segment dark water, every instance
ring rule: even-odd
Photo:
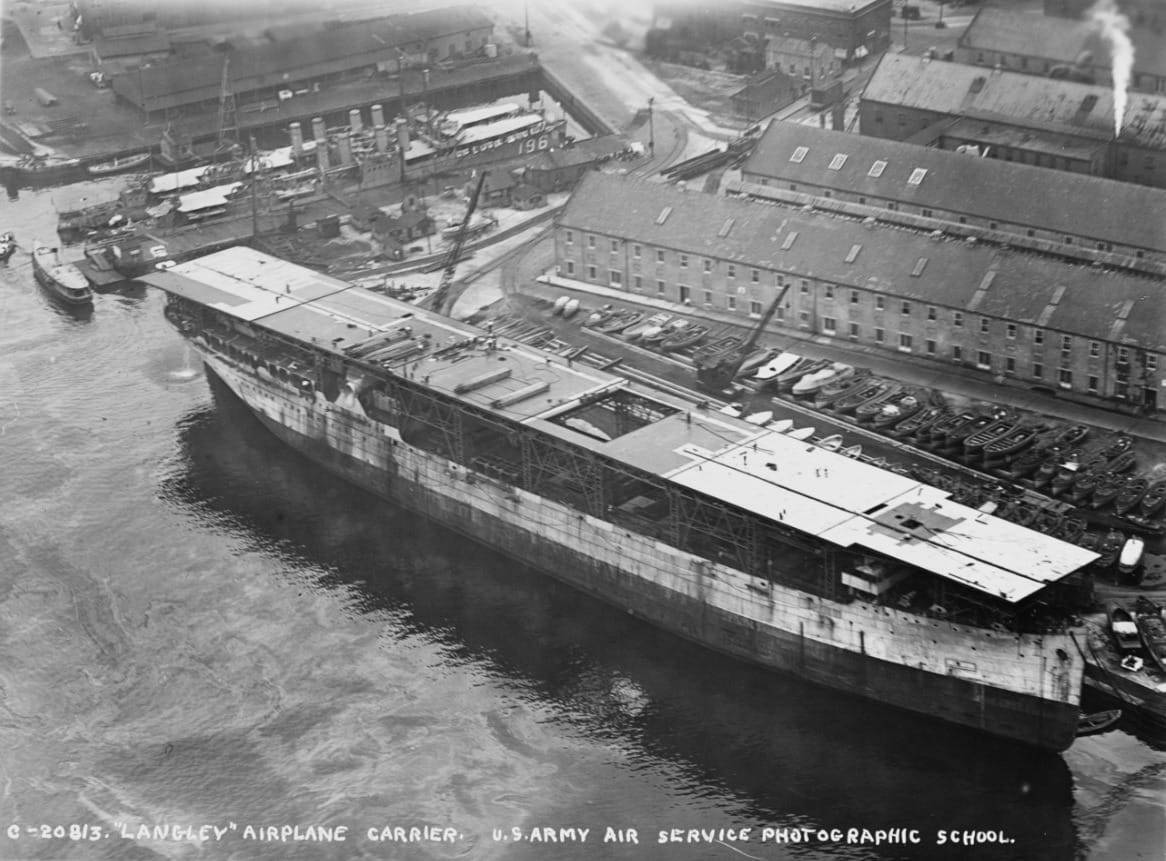
[[[20,252],[0,278],[0,859],[626,858],[631,859],[939,858],[1050,859],[1127,857],[1131,844],[1159,858],[1164,755],[1122,732],[1080,741],[1064,757],[1035,753],[736,664],[681,642],[337,481],[277,443],[224,388],[206,377],[161,314],[161,297],[142,290],[98,296],[92,314],[57,308],[33,283],[27,253]],[[0,208],[0,229],[15,229],[23,243],[53,234],[50,193],[42,192]],[[368,837],[385,826],[453,828],[454,842],[384,843]],[[849,829],[918,829],[920,845],[847,845]],[[348,827],[344,842],[272,841],[267,827]],[[1002,831],[1014,843],[965,848],[935,843],[938,830]],[[590,828],[586,843],[511,842],[510,830]],[[841,841],[762,842],[765,829],[842,829]],[[748,828],[749,841],[714,832],[689,843],[659,843],[659,830]],[[639,844],[603,843],[606,827],[638,830]],[[63,826],[66,837],[40,839],[40,826]],[[83,825],[110,834],[87,843]]]

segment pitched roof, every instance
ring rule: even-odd
[[[116,38],[110,38],[98,37],[94,43],[94,49],[98,57],[105,59],[143,54],[169,52],[171,45],[170,39],[165,32],[154,32]]]
[[[1048,131],[1069,133],[1101,140],[1113,139],[1114,100],[1111,88],[948,62],[888,53],[882,57],[862,96],[862,100],[908,107],[956,116],[964,116]],[[1123,128],[1123,138],[1148,146],[1162,146],[1161,136],[1156,137],[1155,127],[1166,121],[1166,97],[1131,93]]]
[[[801,124],[772,121],[743,165],[742,173],[894,200],[914,206],[944,208],[991,220],[997,219],[1064,233],[1166,252],[1166,190],[1157,188],[992,159],[872,137],[844,133]],[[927,171],[922,181],[914,185],[907,181],[917,168]],[[792,160],[800,147],[806,151],[798,161]],[[846,155],[840,166],[832,169],[839,155]]]
[[[1036,15],[1002,8],[986,7],[980,10],[959,40],[960,47],[972,50],[990,51],[1044,59],[1059,63],[1074,64],[1086,51],[1092,56],[1089,65],[1105,68],[1110,66],[1110,51],[1097,26],[1087,21]],[[1134,72],[1166,76],[1166,49],[1162,35],[1146,28],[1133,28],[1129,34],[1134,46]]]
[[[1045,328],[1099,340],[1114,340],[1110,333],[1121,310],[1130,303],[1121,337],[1132,338],[1143,348],[1166,351],[1166,284],[1148,277],[1099,269],[1029,252],[1010,251],[950,238],[936,239],[906,230],[867,226],[860,222],[819,213],[808,213],[602,173],[587,173],[559,219],[562,226],[729,261],[953,308],[966,308],[988,283],[977,312],[1021,323],[1038,324]],[[729,230],[711,230],[709,225],[729,225]]]

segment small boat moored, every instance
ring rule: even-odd
[[[56,298],[68,304],[78,305],[92,303],[93,294],[87,279],[77,266],[60,262],[57,249],[38,245],[33,252],[33,264],[34,276],[38,282]]]
[[[7,262],[13,254],[17,248],[15,237],[12,232],[5,232],[0,237],[0,262]]]
[[[149,152],[119,157],[107,161],[88,164],[85,169],[89,175],[97,177],[106,176],[126,171],[135,170],[147,166],[151,157]]]
[[[1082,714],[1079,718],[1077,733],[1078,737],[1100,733],[1112,728],[1121,720],[1123,713],[1121,709],[1113,709],[1089,714]]]
[[[1150,658],[1162,671],[1166,673],[1166,624],[1162,617],[1161,608],[1144,597],[1140,597],[1135,604],[1135,612],[1134,617],[1136,626],[1143,645]]]

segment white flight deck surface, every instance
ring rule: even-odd
[[[1012,602],[1019,601],[1094,560],[1097,554],[956,503],[945,492],[915,480],[791,438],[784,434],[767,432],[751,440],[707,453],[690,450],[691,463],[665,475],[672,481],[844,547],[863,547]]]
[[[382,365],[385,369],[485,411],[501,414],[563,440],[843,547],[865,548],[1014,603],[1092,562],[1097,554],[953,502],[946,493],[920,482],[713,411],[695,402],[545,353],[245,247],[235,247],[150,274],[141,279],[165,290],[318,349],[346,356],[397,331],[426,344],[421,352]],[[608,438],[582,432],[590,420],[563,417],[620,390],[653,402],[664,416]]]

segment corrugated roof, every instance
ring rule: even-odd
[[[1113,137],[1114,96],[1110,88],[948,62],[888,53],[882,57],[862,97],[863,101],[898,105],[955,116],[964,116],[1107,140]],[[1149,146],[1159,146],[1161,142],[1155,135],[1155,128],[1166,115],[1166,97],[1131,94],[1122,137]]]
[[[1088,65],[1108,69],[1111,63],[1108,45],[1101,37],[1099,28],[1087,21],[1045,16],[995,7],[986,7],[980,10],[959,40],[960,48],[1020,55],[1062,64],[1074,64],[1086,50],[1092,55]],[[1166,75],[1166,49],[1161,35],[1147,28],[1134,27],[1129,34],[1134,46],[1134,74]],[[1034,74],[1044,69],[1033,69]]]
[[[101,59],[105,59],[151,53],[161,53],[170,51],[171,44],[169,36],[163,32],[153,32],[139,35],[114,38],[97,38],[94,43],[94,50]]]
[[[1160,281],[1127,273],[1099,269],[1036,253],[1007,251],[951,238],[938,240],[908,230],[866,226],[856,221],[729,198],[609,174],[591,173],[578,185],[560,219],[562,226],[731,261],[954,308],[966,308],[990,270],[996,270],[990,288],[981,300],[980,313],[1032,324],[1058,286],[1067,290],[1048,327],[1086,337],[1105,340],[1113,312],[1099,313],[1095,296],[1116,307],[1128,299],[1136,304],[1130,320],[1140,322],[1139,344],[1147,349],[1166,350],[1166,288]],[[724,238],[708,227],[732,217],[734,229]],[[853,264],[844,261],[853,245],[864,246]],[[912,274],[922,256],[929,259],[920,275]],[[665,225],[656,220],[663,209],[671,210]],[[786,245],[795,233],[798,241]]]
[[[801,124],[772,121],[741,169],[743,174],[887,199],[913,206],[952,210],[983,219],[1006,221],[1052,231],[1166,252],[1166,190],[1063,171],[1053,172],[1031,166],[877,138],[839,132]],[[928,170],[927,179],[921,185],[908,185],[907,180],[914,167]],[[851,155],[838,171],[827,167],[837,152]],[[792,154],[803,146],[808,151],[800,162],[791,161]]]
[[[408,14],[401,14],[329,28],[318,28],[313,34],[295,36],[230,52],[229,81],[237,94],[315,76],[352,69],[382,61],[397,62],[399,49],[420,50],[429,39],[472,29],[490,29],[493,23],[483,13],[471,8],[455,7]],[[126,99],[153,110],[217,98],[219,94],[225,53],[206,51],[177,60],[149,66],[113,78],[113,90]]]

